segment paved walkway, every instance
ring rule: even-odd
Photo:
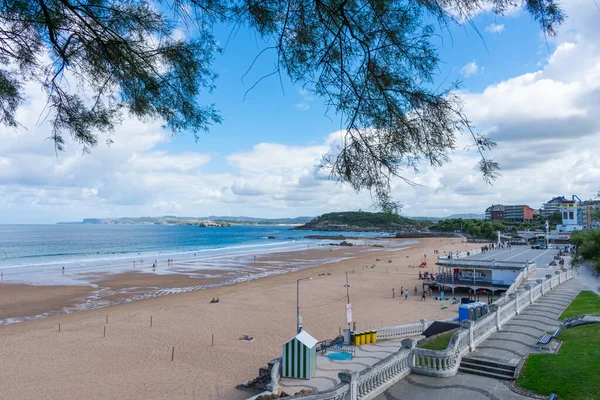
[[[538,352],[536,344],[540,336],[547,331],[553,331],[559,326],[558,317],[580,290],[584,290],[595,283],[588,279],[587,275],[580,274],[573,279],[556,287],[538,300],[502,326],[502,330],[495,333],[477,347],[476,352],[468,353],[470,357],[486,358],[509,363],[517,363],[530,352]],[[464,400],[493,399],[530,399],[530,397],[523,396],[510,391],[509,382],[460,372],[451,378],[436,378],[415,374],[411,374],[389,389],[376,399],[381,400],[421,399],[434,400],[460,399]]]
[[[493,334],[478,347],[475,352],[469,354],[469,357],[487,358],[517,365],[529,352],[539,352],[536,343],[545,332],[556,330],[560,324],[557,318],[579,292],[581,286],[577,280],[573,279],[556,287],[545,295],[537,299],[534,303],[523,310],[520,315],[514,317],[502,326],[501,330]]]
[[[284,378],[280,379],[280,385],[282,390],[289,394],[293,394],[303,389],[311,389],[315,391],[324,391],[335,387],[339,382],[338,373],[343,370],[349,370],[359,372],[367,368],[401,349],[401,339],[397,340],[388,340],[373,344],[363,345],[356,348],[355,356],[352,360],[346,361],[332,361],[328,357],[319,355],[317,357],[317,362],[318,368],[314,376],[309,380],[303,380]]]

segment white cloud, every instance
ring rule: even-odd
[[[311,145],[292,146],[276,143],[258,143],[248,150],[220,155],[189,151],[181,153],[166,152],[164,145],[173,139],[156,123],[143,123],[128,119],[118,128],[112,146],[99,145],[91,154],[83,155],[76,144],[69,142],[66,151],[57,157],[50,142],[43,140],[50,135],[48,125],[36,126],[36,119],[45,105],[37,87],[31,85],[26,88],[29,98],[27,104],[18,111],[18,119],[26,123],[28,130],[0,127],[0,222],[49,222],[95,217],[155,215],[172,214],[198,216],[215,214],[230,215],[281,216],[314,215],[334,210],[369,209],[373,202],[368,192],[356,194],[352,189],[329,179],[329,171],[319,168],[323,154],[336,152],[344,134],[337,131]],[[597,193],[600,177],[600,115],[596,111],[600,102],[600,46],[596,39],[600,34],[595,6],[579,0],[564,5],[569,16],[555,43],[556,48],[538,70],[492,84],[480,92],[461,92],[467,114],[479,130],[487,132],[499,144],[490,156],[500,163],[502,176],[491,186],[485,185],[477,168],[478,157],[472,151],[462,150],[469,141],[468,135],[458,137],[458,150],[451,156],[452,164],[437,170],[423,166],[420,172],[405,171],[405,177],[417,182],[420,186],[409,186],[396,179],[391,186],[396,199],[404,203],[406,214],[441,216],[462,212],[482,212],[491,203],[524,203],[536,207],[553,196],[575,194],[585,199]],[[474,61],[465,66],[463,73],[466,77],[482,70]],[[231,172],[215,172],[212,164],[225,160]],[[309,105],[309,91],[299,91],[299,99]]]
[[[296,104],[296,108],[302,111],[306,111],[310,109],[310,105],[307,103],[305,103],[301,102],[303,103],[298,103]]]
[[[461,74],[465,76],[466,77],[468,77],[472,75],[477,75],[480,70],[480,69],[476,62],[474,61],[467,63],[466,65],[461,68]]]
[[[490,33],[499,34],[505,29],[505,25],[492,23],[485,28],[485,31]]]

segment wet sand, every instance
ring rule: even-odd
[[[457,305],[441,310],[441,302],[428,299],[424,302],[411,291],[416,285],[420,290],[422,281],[418,280],[419,265],[424,251],[428,251],[430,267],[424,270],[435,271],[433,249],[453,251],[471,248],[455,239],[420,239],[420,243],[410,249],[392,252],[379,248],[366,252],[358,248],[336,248],[337,255],[355,258],[308,269],[231,285],[154,298],[93,310],[49,317],[0,327],[0,375],[3,398],[18,399],[80,399],[135,398],[158,399],[244,399],[250,394],[235,389],[235,385],[256,377],[259,368],[280,355],[281,344],[295,334],[296,310],[296,279],[309,276],[313,279],[300,282],[300,306],[305,330],[319,340],[334,338],[345,324],[345,273],[349,272],[350,298],[358,330],[416,322],[421,318],[439,319],[457,316]],[[154,275],[140,272],[107,276],[96,283],[112,290],[131,287],[141,288],[180,287],[204,281],[179,275]],[[401,286],[410,288],[410,299],[391,299],[392,286],[398,294]],[[11,288],[25,299],[40,287]],[[10,303],[16,308],[20,301],[3,294],[0,298],[0,308]],[[296,252],[272,257],[288,257],[290,269],[300,254]],[[248,344],[237,339],[246,332],[257,340]],[[210,304],[211,298],[219,296],[220,304]],[[43,287],[36,296],[44,297],[44,290],[54,290]],[[305,256],[320,256],[307,249]],[[1,285],[1,293],[10,285]],[[170,358],[175,346],[174,362]],[[67,290],[82,290],[77,286]]]

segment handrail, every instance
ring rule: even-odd
[[[463,326],[454,332],[446,349],[440,351],[417,348],[406,348],[405,342],[413,343],[409,340],[403,341],[403,348],[359,373],[347,371],[339,372],[340,382],[335,388],[319,393],[290,397],[290,399],[315,400],[371,400],[411,372],[438,377],[445,377],[454,375],[458,370],[463,355],[471,351],[494,332],[505,322],[532,303],[532,301],[541,296],[558,284],[573,278],[573,272],[570,270],[548,278],[532,286],[525,292],[514,294],[493,312],[478,320],[466,322]],[[377,329],[383,333],[404,335],[408,332],[421,332],[433,322],[424,321],[420,323]]]
[[[410,349],[402,348],[401,350],[369,367],[362,371],[359,375],[357,382],[357,398],[363,400],[373,399],[384,391],[389,387],[410,373],[409,362],[409,357],[411,353]]]

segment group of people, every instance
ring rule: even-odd
[[[436,280],[438,276],[434,273],[424,272],[419,271],[419,279],[422,280]]]
[[[213,298],[212,299],[210,302],[211,304],[214,303],[219,303],[220,301],[219,297],[217,297],[215,298],[217,299]]]
[[[407,300],[409,295],[409,291],[407,287],[406,289],[402,286],[400,290],[400,296],[403,296],[405,300]],[[430,297],[432,296],[432,292],[430,288],[427,290],[429,291],[423,290],[421,301],[426,300],[426,295],[428,291]],[[416,285],[414,288],[414,295],[416,296],[418,293],[418,288]],[[396,294],[395,288],[392,288],[392,298],[395,298],[395,294]]]

